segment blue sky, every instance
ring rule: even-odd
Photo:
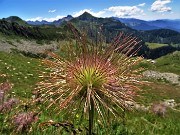
[[[42,20],[53,21],[69,15],[76,17],[86,11],[97,17],[109,17],[113,16],[125,18],[135,18],[147,20],[164,19],[180,19],[180,0],[0,0],[0,18],[3,18],[11,16],[18,16],[25,20],[30,20],[34,21],[37,20],[41,21]]]

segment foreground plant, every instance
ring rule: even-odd
[[[8,93],[11,89],[13,85],[12,83],[11,85],[11,83],[7,81],[8,82],[5,82],[1,84],[0,85],[0,113],[5,114],[8,112],[10,112],[13,107],[18,104],[19,100],[15,98],[12,98],[8,99]]]
[[[113,39],[112,43],[108,45],[99,44],[93,45],[88,42],[85,36],[78,34],[76,30],[70,25],[78,41],[75,45],[71,44],[67,45],[64,50],[64,54],[60,56],[52,52],[48,52],[49,59],[42,60],[46,67],[46,71],[41,74],[42,81],[38,83],[37,89],[48,108],[55,108],[54,110],[60,112],[65,109],[67,109],[76,116],[80,115],[84,116],[89,119],[89,134],[92,134],[93,127],[95,119],[97,121],[102,120],[101,122],[107,123],[107,117],[110,111],[115,117],[121,115],[120,110],[124,111],[125,105],[125,101],[133,101],[133,97],[134,97],[139,85],[141,85],[141,75],[139,74],[140,70],[138,69],[134,69],[133,67],[138,64],[142,57],[131,57],[137,54],[139,41],[135,37],[124,35],[126,34],[121,33]]]
[[[165,103],[153,103],[153,105],[151,107],[152,112],[158,116],[163,117],[164,117],[167,111],[167,105],[166,107]]]
[[[0,120],[1,118],[0,125],[0,134],[6,134],[10,133],[11,131],[11,134],[18,133],[16,134],[23,133],[29,133],[31,128],[32,124],[33,123],[37,122],[38,118],[38,113],[34,112],[29,112],[28,114],[27,109],[29,107],[26,107],[27,105],[26,105],[27,103],[14,97],[12,97],[10,93],[9,93],[13,85],[13,84],[7,81],[1,84],[0,85]],[[32,105],[29,103],[28,103],[28,106]],[[15,126],[12,126],[13,125]],[[7,132],[8,130],[8,133]]]
[[[0,104],[2,104],[4,102],[6,94],[7,94],[12,87],[12,84],[7,81],[7,82],[0,84]]]
[[[37,113],[31,112],[27,113],[20,113],[14,116],[13,120],[14,126],[15,124],[16,130],[14,131],[19,132],[26,132],[24,131],[28,132],[28,129],[32,126],[30,125],[34,122],[37,122],[38,120]]]

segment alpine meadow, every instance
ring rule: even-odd
[[[49,0],[43,2],[32,0],[33,1],[2,0],[0,3],[0,24],[0,134],[7,135],[88,135],[179,135],[180,131],[180,125],[179,121],[180,115],[180,18],[177,5],[180,4],[178,1],[166,0],[149,0],[139,1],[135,0],[132,2],[124,1],[92,0],[91,2],[79,0],[75,1],[69,0],[65,1]]]

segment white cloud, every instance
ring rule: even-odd
[[[98,11],[94,11],[91,9],[85,9],[75,12],[74,12],[70,14],[74,17],[77,17],[81,15],[85,12],[87,12],[96,17],[110,17],[114,16],[121,17],[138,17],[144,15],[145,15],[143,10],[140,8],[142,7],[147,3],[140,3],[140,4],[133,6],[114,6],[107,8],[109,9],[105,9]],[[62,18],[66,16],[57,16],[52,18],[38,17],[32,18],[25,20],[28,21],[40,21],[45,20],[49,22],[51,22]],[[56,12],[56,9],[52,10],[47,11],[50,13]]]
[[[170,12],[172,10],[171,7],[167,7],[167,3],[168,4],[172,2],[172,0],[156,0],[151,6],[151,11],[156,12]]]
[[[52,10],[47,11],[50,13],[52,13],[56,12],[56,9]]]
[[[136,6],[142,7],[145,6],[146,3],[142,3]]]
[[[87,12],[96,17],[102,17],[105,12],[106,11],[102,11],[96,12],[92,11],[92,9],[84,9],[77,12],[74,12],[72,16],[74,17],[78,17],[79,16],[85,12]]]
[[[114,7],[110,7],[106,10],[109,11],[113,12],[114,15],[118,17],[131,17],[140,16],[144,15],[144,11],[138,7],[136,6],[112,6]],[[144,3],[142,4],[139,5],[141,6],[146,5]]]
[[[44,20],[50,22],[52,22],[56,20],[62,19],[62,18],[66,16],[57,16],[53,18],[49,18],[37,17],[25,20],[28,21],[40,21]]]
[[[34,18],[28,19],[25,21],[42,21],[44,19],[41,17],[36,17]]]
[[[50,22],[61,19],[66,16],[61,16],[59,15],[53,18],[43,18],[43,20],[45,20],[49,22]]]

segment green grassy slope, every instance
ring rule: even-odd
[[[165,56],[161,57],[157,59],[157,63],[155,63],[156,69],[160,71],[166,72],[170,72],[175,73],[180,75],[180,51],[175,51],[177,52],[174,52]]]
[[[35,86],[38,81],[38,72],[43,69],[40,65],[40,60],[27,57],[17,54],[8,54],[0,51],[0,82],[4,82],[4,81],[8,80],[14,84],[11,94],[21,99],[31,99],[32,94],[31,93]],[[126,120],[125,121],[125,127],[129,135],[141,135],[139,134],[146,135],[171,135],[169,134],[177,135],[180,131],[180,126],[179,122],[180,112],[169,109],[166,114],[164,118],[163,117],[159,117],[151,113],[147,112],[141,112],[137,111],[131,112],[127,111],[125,115]],[[180,94],[179,87],[170,84],[165,82],[152,81],[148,86],[144,86],[139,94],[140,94],[140,97],[137,97],[139,102],[143,104],[148,105],[156,101],[162,101],[165,99],[175,99],[176,102],[180,103]],[[156,60],[158,62],[153,65],[149,63],[145,62],[140,65],[149,69],[159,70],[160,71],[165,72],[167,71],[177,73],[179,72],[178,68],[180,65],[179,60],[180,56],[180,52],[175,52],[175,53],[162,57]],[[50,128],[43,132],[41,130],[37,130],[38,125],[34,123],[33,127],[33,131],[29,134],[37,135],[46,134],[68,134],[68,132],[64,131],[64,129],[62,133],[62,128],[58,127]],[[58,121],[63,120],[61,116],[54,115],[52,109],[52,112],[47,112],[43,105],[39,104],[39,107],[41,107],[42,111],[39,121],[42,122],[45,120],[54,120]],[[107,129],[110,134],[120,134],[124,131],[123,124],[122,125],[123,119],[117,119],[114,123],[110,125]],[[107,131],[100,127],[99,134],[103,134]],[[86,130],[83,128],[83,132],[85,135]],[[87,124],[87,121],[82,122]],[[83,127],[84,125],[80,125]]]
[[[155,62],[156,63],[151,63],[151,62],[146,60],[146,59],[142,62],[141,62],[139,66],[144,67],[146,69],[153,70],[157,71],[164,72],[174,73],[180,75],[180,51],[175,51],[175,52],[168,54],[159,58],[154,60]]]
[[[160,48],[158,47],[168,46],[168,44],[165,44],[153,43],[146,42],[146,46],[147,44],[148,48],[153,49]]]
[[[3,82],[7,80],[14,84],[12,91],[13,92],[15,92],[15,95],[22,98],[30,98],[31,94],[31,92],[35,86],[35,85],[38,80],[38,73],[40,68],[40,64],[39,60],[22,56],[23,55],[13,54],[9,54],[2,52],[0,52],[0,75],[6,77],[0,77],[0,82]],[[2,74],[4,75],[1,75]]]

